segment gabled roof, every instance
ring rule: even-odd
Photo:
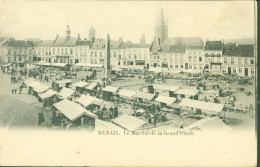
[[[137,130],[142,127],[146,124],[149,124],[144,121],[135,117],[125,114],[122,114],[122,115],[118,117],[113,120],[112,121],[112,122],[121,127],[127,130],[132,131],[133,131]]]
[[[121,42],[120,47],[119,45],[119,49],[124,49],[128,48],[131,44],[130,42]]]
[[[158,53],[159,48],[161,48],[161,53],[185,53],[185,46],[183,45],[159,45],[161,46],[157,45],[153,45],[151,51],[153,53]]]
[[[223,45],[222,41],[207,41],[205,46],[205,50],[217,50],[222,51],[223,47]]]
[[[224,45],[223,54],[223,56],[227,56],[244,57],[254,57],[254,45],[240,45],[236,46],[236,44],[226,44],[228,45]]]
[[[131,44],[127,47],[130,48],[150,48],[151,44]]]
[[[39,46],[51,46],[53,44],[54,40],[43,40],[42,42],[37,45]]]
[[[105,49],[106,41],[105,39],[96,39],[93,43],[90,49],[96,50],[100,50],[101,48],[101,50]],[[113,40],[110,40],[110,50],[114,49],[118,49],[120,45],[121,42]]]
[[[168,45],[179,45],[194,46],[204,46],[204,44],[201,38],[199,37],[188,37],[184,38],[180,37],[176,37],[172,38],[168,38],[164,40],[163,44]]]
[[[83,40],[79,40],[79,42],[78,40],[76,44],[77,46],[79,45],[82,46],[80,45],[87,46],[91,46],[93,42],[91,41]]]
[[[78,39],[77,37],[71,37],[68,39],[65,37],[57,37],[54,42],[53,45],[54,46],[75,46]]]
[[[33,47],[33,42],[31,41],[17,40],[11,40],[7,42],[7,47]]]

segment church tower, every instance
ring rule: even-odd
[[[143,33],[141,36],[140,40],[140,44],[146,44],[145,34]]]
[[[94,25],[92,25],[89,30],[89,40],[93,41],[95,38],[95,30],[93,26]]]
[[[67,26],[66,35],[66,39],[69,40],[70,36],[70,32],[71,32],[68,24]]]
[[[160,9],[158,18],[156,22],[155,30],[155,34],[154,43],[157,45],[159,45],[163,43],[165,39],[169,38],[168,37],[168,25],[166,21],[165,20],[162,6],[161,5],[161,9]]]

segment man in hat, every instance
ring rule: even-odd
[[[38,114],[38,125],[41,126],[41,123],[45,121],[44,115],[42,111],[41,110]]]

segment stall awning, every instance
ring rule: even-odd
[[[69,119],[72,121],[76,120],[76,119],[85,114],[86,115],[92,118],[97,118],[97,116],[91,112],[89,111],[88,111],[82,107],[80,105],[66,99],[63,100],[59,102],[54,104],[54,105],[58,111],[59,110],[62,113]]]
[[[59,67],[64,67],[68,64],[66,63],[53,63],[49,65]]]
[[[63,87],[59,93],[57,93],[58,96],[64,99],[68,98],[69,97],[75,93],[75,91],[71,89],[64,87]]]
[[[176,98],[164,96],[159,95],[155,100],[155,101],[163,103],[170,105],[174,103],[176,100]]]
[[[121,90],[119,90],[118,95],[122,97],[126,97],[130,98],[134,96],[136,93],[137,92],[129,90],[123,89]]]
[[[179,106],[184,107],[190,107],[203,110],[218,112],[221,112],[223,110],[224,106],[223,104],[212,103],[208,102],[201,101],[188,99],[182,99],[181,104],[180,102]]]
[[[72,83],[72,81],[70,80],[56,80],[58,81],[54,81],[54,83],[61,84]]]
[[[157,84],[153,84],[153,88],[156,89],[161,90],[170,91],[174,92],[180,89],[180,87],[178,86],[165,85]]]
[[[76,98],[76,102],[80,103],[81,104],[85,107],[86,107],[91,104],[101,105],[102,104],[102,100],[99,99],[91,96],[82,95],[82,96],[77,99]]]
[[[85,87],[84,88],[84,89],[93,90],[97,85],[97,83],[91,83],[91,84]]]
[[[73,66],[84,67],[89,67],[89,65],[85,63],[78,63]]]
[[[47,66],[51,64],[49,63],[44,61],[40,61],[35,64],[37,65],[46,65]]]
[[[137,130],[142,127],[146,124],[147,124],[146,122],[142,120],[132,116],[125,114],[123,114],[117,118],[113,119],[112,122],[125,129],[130,131],[134,131]]]
[[[11,63],[9,63],[4,65],[2,66],[4,67],[11,66]]]
[[[106,86],[106,87],[101,90],[103,91],[115,93],[117,92],[118,88],[119,87]]]
[[[38,93],[42,93],[48,90],[49,88],[50,90],[50,87],[45,85],[41,85],[32,89],[34,90],[34,91]]]
[[[42,84],[36,81],[32,82],[27,86],[30,87],[35,88],[42,85]]]
[[[191,96],[195,96],[199,94],[199,90],[191,89],[181,89],[177,90],[174,94],[185,95]]]
[[[85,82],[80,81],[80,82],[77,83],[73,85],[73,86],[82,88],[90,84],[91,83]]]
[[[207,132],[212,132],[212,130],[218,130],[220,132],[231,132],[232,130],[232,128],[228,126],[217,116],[210,118],[208,117],[200,120],[189,126],[184,129],[187,130],[199,130],[203,132],[209,131]]]
[[[122,71],[124,69],[116,68],[112,68],[112,71]]]
[[[31,83],[35,81],[35,79],[34,78],[31,78],[24,80],[25,85],[27,86]]]
[[[39,96],[42,100],[53,96],[56,94],[55,91],[54,91],[50,89],[46,92],[41,94],[39,94]]]
[[[120,131],[124,130],[124,129],[110,122],[103,121],[98,119],[96,119],[95,122],[95,129],[98,130],[116,130]]]
[[[137,91],[135,97],[144,99],[150,101],[154,98],[155,95],[154,94],[146,93],[138,91],[138,93]]]

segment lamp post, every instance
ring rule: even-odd
[[[158,49],[158,53],[161,58],[161,79],[163,83],[163,56],[161,54],[162,50],[160,46]]]

